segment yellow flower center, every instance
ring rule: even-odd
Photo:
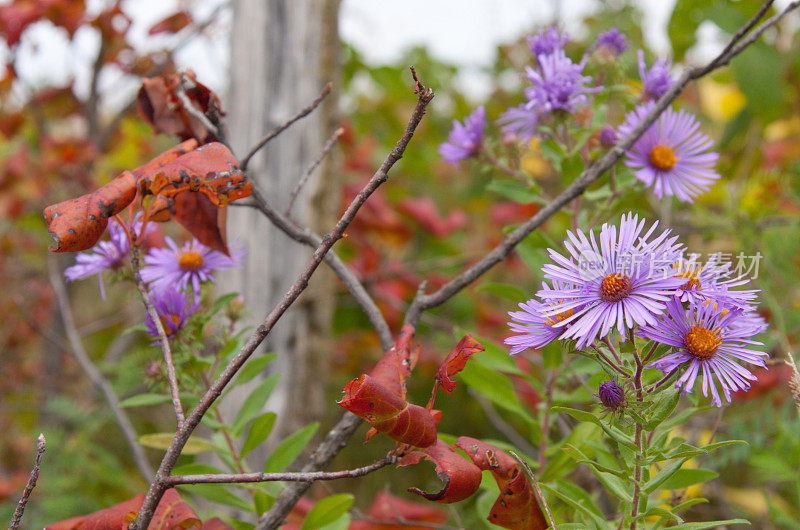
[[[660,144],[652,148],[649,156],[649,160],[652,166],[661,171],[669,171],[675,166],[678,159],[672,149],[664,145]]]
[[[694,325],[688,332],[684,338],[684,344],[688,352],[697,359],[709,359],[715,354],[721,342],[722,338],[714,331],[699,325]]]
[[[176,328],[180,325],[180,320],[179,316],[171,314],[160,316],[160,320],[164,329],[165,333],[169,338],[174,332],[168,325],[168,321],[171,321]]]
[[[557,323],[561,322],[574,315],[574,309],[568,309],[567,311],[560,313],[549,318],[545,320],[545,324],[546,323],[552,326],[556,325]]]
[[[628,277],[620,273],[613,273],[606,276],[601,282],[599,292],[601,299],[606,302],[616,302],[621,300],[629,295],[633,287],[632,283]]]
[[[203,256],[198,252],[194,251],[190,251],[181,254],[179,257],[178,263],[181,270],[185,271],[194,272],[200,269],[204,264]]]
[[[702,290],[702,284],[699,279],[699,276],[695,272],[689,271],[685,271],[678,274],[677,277],[687,278],[687,282],[680,286],[680,289],[687,291],[694,289],[698,290]]]

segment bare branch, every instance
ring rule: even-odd
[[[55,264],[55,260],[48,258],[49,277],[56,299],[69,343],[70,350],[80,366],[95,386],[100,389],[120,428],[124,438],[132,452],[136,466],[141,476],[148,481],[152,479],[153,473],[143,449],[137,441],[137,434],[127,414],[121,407],[118,399],[110,383],[94,365],[84,348],[79,335],[76,329],[66,290],[60,273]]]
[[[287,206],[284,211],[285,215],[289,216],[294,203],[301,190],[313,173],[344,132],[343,128],[339,127],[333,134],[326,143],[318,156],[309,166],[299,180],[290,195]]]
[[[215,483],[251,483],[277,481],[298,482],[308,482],[336,480],[344,478],[354,478],[363,476],[395,463],[400,459],[391,453],[370,465],[355,469],[332,472],[301,472],[267,473],[216,474],[180,475],[171,476],[166,480],[169,486],[184,484]]]
[[[388,172],[402,156],[424,114],[426,108],[435,95],[432,89],[425,89],[419,92],[417,104],[401,138],[369,181],[353,199],[334,227],[320,242],[306,267],[278,304],[250,336],[242,348],[229,363],[179,428],[169,447],[151,484],[137,518],[128,526],[132,530],[147,528],[157,505],[168,486],[169,475],[190,435],[227,385],[270,332],[276,323],[306,288],[311,277],[335,242],[343,237],[345,231],[368,198],[388,179]],[[284,517],[283,510],[287,511],[297,502],[294,498],[289,505],[278,498],[270,513],[281,513],[280,520]],[[305,485],[302,492],[308,487],[309,483],[294,483]],[[359,420],[352,429],[358,426]],[[339,451],[340,445],[333,454]],[[328,461],[319,464],[326,465]]]
[[[176,417],[177,426],[176,431],[180,429],[185,420],[183,409],[180,400],[177,378],[170,346],[163,324],[153,304],[149,294],[140,274],[140,262],[141,256],[138,248],[133,246],[131,250],[131,259],[133,278],[139,292],[145,308],[157,331],[166,367],[172,402]]]
[[[252,157],[263,147],[270,141],[296,122],[309,114],[329,95],[332,89],[332,85],[329,81],[325,86],[322,91],[312,103],[303,109],[294,116],[274,129],[253,147],[240,163],[240,167],[242,171],[246,171],[248,165]]]
[[[576,178],[574,182],[548,204],[514,230],[506,234],[501,242],[482,259],[474,264],[436,291],[417,298],[407,312],[404,323],[413,326],[418,322],[422,312],[442,304],[503,260],[522,240],[572,200],[581,195],[593,183],[615,164],[655,121],[658,117],[680,94],[689,82],[699,78],[728,63],[767,30],[781,20],[788,13],[800,5],[800,1],[795,1],[788,5],[784,11],[768,19],[744,38],[737,34],[721,53],[704,66],[687,69],[629,134],[593,164],[587,168]],[[747,25],[755,24],[752,20]]]
[[[208,116],[195,106],[188,96],[185,91],[185,85],[189,83],[194,83],[186,76],[181,74],[181,82],[174,92],[183,105],[184,109],[193,117],[195,118],[218,139],[224,143],[223,139],[220,138],[221,136],[220,128],[211,121]],[[191,88],[187,86],[186,88]]]
[[[46,441],[44,436],[41,432],[37,439],[37,452],[31,473],[12,517],[8,530],[17,530],[22,518],[26,504],[36,485],[40,470],[41,460],[46,448]]]

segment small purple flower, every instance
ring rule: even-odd
[[[620,407],[625,402],[625,394],[623,389],[615,380],[609,380],[600,384],[598,391],[598,395],[603,405],[608,408],[614,410]]]
[[[613,27],[607,31],[599,34],[595,42],[592,47],[593,50],[605,51],[615,57],[625,52],[629,48],[630,43],[625,34],[620,31],[617,28]]]
[[[667,315],[653,325],[645,327],[638,333],[644,337],[677,348],[676,352],[668,354],[647,366],[657,368],[666,373],[683,366],[687,368],[676,383],[676,388],[683,388],[684,394],[693,390],[698,376],[702,376],[703,395],[708,397],[710,391],[714,405],[721,407],[722,403],[717,385],[727,401],[731,403],[731,391],[748,390],[756,377],[738,362],[741,361],[766,368],[765,359],[769,356],[765,352],[752,349],[751,346],[763,346],[761,343],[751,340],[752,329],[737,324],[744,314],[741,309],[728,309],[716,304],[690,304],[687,310],[676,297],[667,303]]]
[[[713,254],[703,264],[697,261],[697,255],[690,256],[688,260],[681,258],[675,265],[679,277],[684,277],[686,281],[676,293],[681,302],[699,303],[708,301],[721,304],[727,307],[734,307],[749,311],[754,309],[756,301],[758,290],[737,290],[731,289],[749,283],[749,279],[742,276],[736,277],[731,277],[732,261],[723,262],[720,254]]]
[[[534,299],[518,304],[522,311],[512,311],[508,313],[512,320],[508,324],[512,332],[518,333],[505,339],[505,344],[511,346],[510,354],[514,355],[528,348],[539,349],[559,337],[564,331],[564,327],[557,327],[558,323],[572,316],[576,310],[569,309],[551,316],[544,315],[547,310],[558,306],[558,302],[549,304],[544,304]],[[554,282],[556,289],[564,289],[566,286],[558,282]],[[550,287],[546,282],[542,282],[543,290],[552,291]]]
[[[527,37],[527,42],[533,53],[537,58],[542,55],[546,55],[562,49],[569,40],[569,36],[565,33],[561,33],[555,26],[542,30],[538,34]]]
[[[615,129],[609,125],[605,125],[601,130],[599,134],[599,141],[601,146],[608,149],[616,145],[619,139],[617,133]]]
[[[129,242],[124,228],[114,217],[108,225],[108,230],[110,238],[108,241],[100,241],[88,252],[79,252],[76,256],[76,264],[65,269],[64,275],[68,281],[82,280],[94,275],[98,275],[101,297],[105,301],[105,291],[101,273],[105,270],[117,269],[125,262],[130,250]],[[134,219],[133,228],[135,234],[141,229],[141,211]],[[147,229],[148,233],[152,229],[154,225],[148,225]]]
[[[544,310],[544,315],[549,316],[573,309],[575,314],[559,323],[555,327],[567,327],[561,339],[577,339],[577,348],[581,349],[598,338],[604,338],[615,325],[624,341],[626,329],[632,329],[634,325],[656,324],[658,315],[664,311],[666,301],[674,297],[676,290],[686,279],[677,277],[672,265],[681,254],[681,245],[677,244],[677,236],[670,237],[669,229],[650,240],[658,224],[654,224],[642,235],[646,221],[630,213],[623,215],[618,232],[616,226],[604,224],[601,229],[598,244],[592,231],[587,238],[583,231],[568,232],[567,257],[549,248],[552,264],[546,264],[541,268],[546,278],[575,287],[538,291],[537,296],[546,302],[558,302],[557,309]]]
[[[712,184],[721,176],[713,169],[720,155],[710,150],[714,142],[707,136],[698,130],[700,125],[694,115],[683,110],[676,111],[668,107],[651,126],[626,153],[624,163],[634,170],[634,176],[648,186],[653,186],[653,192],[659,198],[665,196],[674,196],[684,202],[693,202],[694,198],[708,191]],[[625,121],[619,128],[620,137],[628,136],[655,104],[651,101],[637,107],[626,115]]]
[[[184,325],[187,319],[197,310],[199,303],[195,301],[194,303],[190,305],[185,295],[174,286],[170,286],[162,291],[151,291],[150,295],[158,315],[167,337],[172,339]],[[158,338],[158,332],[155,324],[147,313],[145,323],[148,333],[154,337]]]
[[[180,249],[170,237],[165,237],[165,241],[169,248],[152,248],[144,259],[147,265],[141,269],[141,276],[144,281],[150,284],[151,291],[164,291],[171,287],[184,289],[191,284],[196,297],[200,295],[200,283],[213,280],[212,271],[240,267],[239,262],[245,254],[243,250],[233,250],[230,257],[204,246],[195,239],[185,243]]]
[[[674,81],[670,73],[671,61],[661,58],[656,60],[651,69],[647,71],[643,50],[638,50],[638,59],[639,71],[645,94],[652,99],[659,99],[672,85]]]
[[[528,108],[527,104],[523,104],[516,107],[512,107],[508,109],[500,115],[497,121],[506,137],[512,137],[524,141],[528,141],[535,135],[539,120],[539,114],[534,110]]]
[[[456,120],[453,120],[453,127],[449,134],[449,141],[444,143],[440,144],[438,151],[444,160],[452,163],[458,167],[458,161],[469,157],[475,154],[480,147],[481,142],[486,121],[486,113],[484,107],[480,106],[468,116],[464,120],[463,125]]]
[[[584,85],[592,82],[592,77],[581,75],[586,61],[585,56],[579,63],[575,63],[566,56],[563,50],[558,50],[551,54],[539,56],[540,72],[526,66],[526,76],[533,84],[525,89],[525,94],[528,100],[527,108],[542,113],[558,110],[573,112],[580,106],[585,105],[588,101],[587,94],[599,91],[602,87],[588,87]]]

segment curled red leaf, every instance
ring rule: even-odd
[[[478,352],[484,351],[484,347],[470,335],[465,335],[450,353],[440,367],[436,375],[436,379],[444,390],[451,394],[456,384],[450,377],[460,372],[465,367],[466,363],[472,355]]]
[[[426,504],[411,502],[382,490],[377,493],[366,513],[369,517],[382,521],[378,523],[370,521],[358,520],[351,523],[348,530],[423,530],[431,526],[420,526],[413,523],[444,524],[449,516],[442,508]]]
[[[412,350],[410,345],[415,333],[414,327],[406,325],[401,328],[395,343],[377,363],[369,375],[392,392],[404,399],[406,395],[405,380],[410,373],[419,358],[419,348]]]
[[[436,419],[427,409],[408,402],[391,391],[369,375],[365,374],[344,386],[344,396],[337,404],[370,423],[374,429],[402,443],[420,447],[425,447],[435,443],[437,434]]]
[[[474,494],[479,488],[482,476],[481,471],[477,466],[463,457],[449,445],[441,440],[437,439],[435,444],[420,450],[412,452],[403,457],[398,464],[399,467],[418,463],[423,460],[428,460],[434,462],[435,470],[443,485],[440,491],[431,493],[412,487],[407,491],[420,495],[433,502],[446,503],[458,502],[467,498]]]
[[[512,530],[546,530],[549,526],[538,503],[532,486],[526,474],[513,456],[495,446],[470,437],[460,437],[455,445],[465,451],[477,467],[491,472],[499,487],[500,493],[491,510],[488,519],[493,524]]]

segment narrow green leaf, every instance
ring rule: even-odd
[[[276,499],[262,491],[258,490],[259,491],[255,491],[253,498],[254,499],[255,511],[259,517],[270,509],[274,503]]]
[[[243,457],[267,439],[273,428],[276,418],[276,414],[272,412],[266,412],[253,421],[241,450],[241,456]]]
[[[123,400],[119,405],[124,408],[144,406],[148,406],[170,402],[171,398],[169,395],[148,393],[132,396]]]
[[[649,431],[656,430],[654,429],[671,415],[680,400],[681,392],[675,388],[670,390],[661,392],[657,399],[660,399],[653,406],[650,412],[650,419],[645,425],[645,429]]]
[[[265,464],[264,471],[268,473],[284,471],[300,454],[308,443],[313,438],[319,427],[319,423],[315,422],[299,430],[285,438],[273,451],[269,456]]]
[[[670,463],[649,480],[643,487],[643,491],[648,494],[652,493],[654,491],[664,482],[677,471],[678,471],[683,464],[689,459],[684,457],[683,459]]]
[[[478,286],[478,291],[485,291],[505,299],[510,300],[513,302],[520,302],[527,299],[526,293],[519,287],[515,285],[502,283],[485,283]]]
[[[689,523],[685,523],[670,527],[670,530],[701,530],[734,524],[739,524],[750,525],[751,523],[744,519],[730,519],[728,520],[722,520],[707,522]]]
[[[255,512],[254,505],[243,496],[237,495],[230,491],[226,485],[222,484],[194,484],[192,485],[182,485],[177,488],[194,495],[198,495],[211,501],[220,504],[235,507],[250,512]]]
[[[248,423],[260,414],[268,398],[281,378],[281,374],[275,373],[266,377],[257,387],[252,390],[243,403],[231,426],[231,431],[235,437],[239,437]]]
[[[264,356],[249,360],[238,373],[238,374],[234,380],[229,386],[230,389],[248,382],[264,371],[269,364],[277,357],[277,353],[269,353],[264,355]]]
[[[632,493],[629,493],[626,489],[625,484],[622,479],[614,475],[600,471],[590,466],[592,472],[605,487],[608,491],[618,498],[628,503],[632,503]]]
[[[301,530],[315,530],[334,522],[347,512],[354,502],[354,496],[350,494],[337,494],[322,499],[315,504],[306,517],[302,525]]]
[[[505,375],[489,369],[476,363],[468,363],[459,376],[464,383],[499,406],[525,420],[530,424],[536,424],[535,420],[521,403],[516,395],[509,379]]]
[[[169,447],[175,434],[171,432],[165,432],[161,433],[153,433],[140,436],[137,441],[143,446],[156,449],[165,450]],[[196,436],[191,436],[182,450],[182,454],[189,455],[193,455],[205,452],[217,450],[217,447],[211,442]]]
[[[717,472],[705,469],[678,469],[674,474],[661,484],[661,489],[668,490],[685,488],[695,484],[702,483],[720,476]]]

